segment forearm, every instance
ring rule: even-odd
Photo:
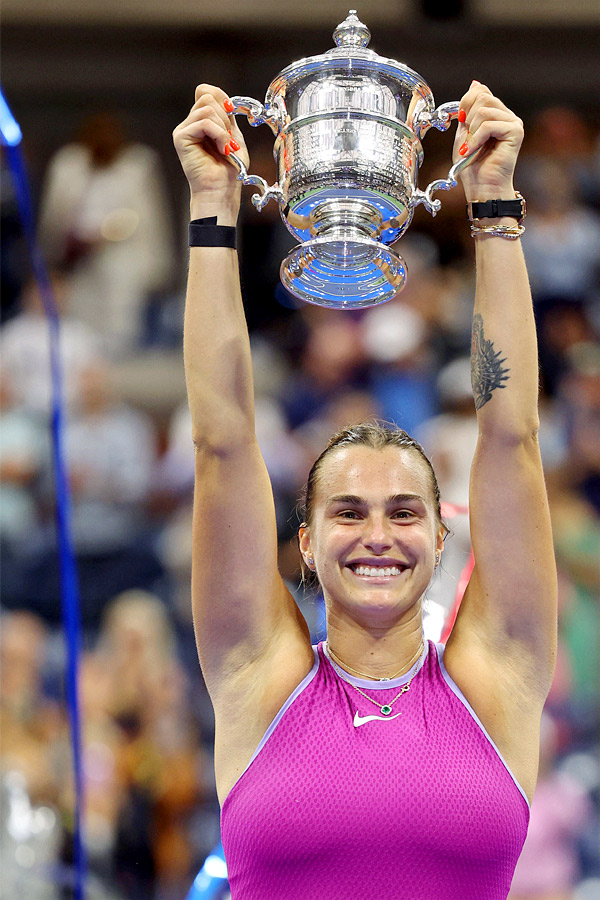
[[[216,440],[228,440],[233,431],[241,437],[244,430],[254,433],[253,381],[249,340],[241,294],[237,253],[233,249],[221,247],[192,247],[190,257],[184,323],[184,361],[188,398],[191,414],[194,440],[196,444]],[[217,214],[219,225],[236,225],[236,208],[216,208],[192,199],[191,210],[192,219]]]
[[[510,438],[534,434],[538,426],[537,398],[538,394],[538,363],[536,334],[531,295],[525,263],[520,241],[493,236],[480,236],[475,239],[477,280],[474,311],[471,356],[473,390],[480,432],[505,434]],[[514,225],[514,220],[509,219],[500,223]]]

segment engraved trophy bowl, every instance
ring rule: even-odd
[[[446,179],[432,182],[423,192],[417,186],[417,174],[423,160],[422,137],[432,126],[444,132],[458,115],[459,101],[449,102],[436,108],[431,90],[420,75],[398,61],[381,57],[368,48],[370,32],[351,9],[347,18],[332,33],[336,46],[324,54],[297,60],[280,72],[268,87],[264,105],[251,97],[231,96],[235,114],[245,114],[251,125],[268,124],[275,135],[274,150],[278,181],[270,187],[262,177],[250,175],[241,159],[233,152],[229,157],[239,169],[238,179],[259,189],[251,198],[259,211],[271,199],[277,200],[285,226],[301,242],[286,256],[279,271],[283,285],[295,296],[307,302],[331,308],[356,308],[373,306],[391,299],[404,287],[407,269],[401,256],[391,247],[409,227],[416,205],[423,204],[434,216],[442,204],[432,194],[455,186],[458,173],[476,157],[478,150],[453,165]]]

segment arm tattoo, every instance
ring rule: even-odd
[[[491,399],[493,391],[498,388],[504,388],[510,369],[502,365],[507,358],[500,358],[501,351],[495,352],[493,342],[485,338],[483,330],[483,320],[481,314],[475,314],[473,320],[471,354],[471,379],[476,411]]]

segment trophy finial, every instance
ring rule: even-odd
[[[347,47],[362,48],[367,47],[371,37],[371,33],[367,26],[360,22],[356,14],[356,10],[349,10],[349,14],[344,22],[340,23],[334,31],[333,36],[335,44],[339,47]]]

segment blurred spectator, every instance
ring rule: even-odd
[[[284,388],[282,398],[289,427],[294,429],[320,413],[335,396],[336,392],[346,391],[349,386],[357,387],[361,380],[363,358],[356,319],[350,316],[344,316],[323,308],[312,307],[303,309],[299,314],[308,326],[308,333],[301,356],[299,370],[291,375]]]
[[[108,368],[104,363],[87,367],[81,374],[79,407],[66,428],[65,444],[69,462],[74,503],[73,526],[74,539],[80,553],[106,553],[129,545],[143,524],[143,506],[149,491],[156,454],[156,435],[152,420],[143,413],[121,402],[112,390]]]
[[[2,877],[0,881],[0,899],[7,900],[22,898],[29,900],[58,900],[58,891],[47,874],[56,866],[63,834],[59,813],[60,791],[60,741],[65,725],[65,714],[46,693],[44,686],[47,640],[47,630],[38,618],[25,610],[3,614],[0,621],[0,657],[2,661],[2,677],[0,683],[0,717],[2,724],[2,737],[0,745],[0,843],[2,854]]]
[[[594,506],[596,513],[600,515],[600,344],[592,341],[583,341],[572,346],[569,350],[568,357],[570,369],[564,378],[559,390],[560,399],[567,425],[568,455],[568,481],[580,490],[585,498]]]
[[[572,348],[593,338],[592,326],[584,304],[560,301],[556,301],[546,305],[537,317],[539,335],[540,349],[539,353],[543,387],[548,394],[555,396],[565,375],[572,368],[569,358]]]
[[[112,716],[111,704],[113,683],[111,673],[97,655],[91,652],[83,654],[79,669],[79,700],[81,709],[82,751],[84,780],[85,818],[83,825],[89,871],[90,875],[100,879],[107,885],[114,881],[115,871],[114,860],[120,811],[127,802],[126,786],[119,769],[119,757],[124,745],[124,736]],[[73,782],[69,765],[64,765],[61,804],[64,820],[70,822],[75,801]],[[66,762],[71,760],[70,738],[65,729],[62,750]],[[64,846],[65,856],[70,856],[70,846]]]
[[[40,619],[28,611],[20,610],[2,615],[0,633],[0,647],[2,662],[2,678],[0,682],[0,705],[2,716],[2,741],[0,747],[0,760],[3,773],[14,768],[24,775],[27,792],[33,803],[56,803],[58,792],[55,766],[57,762],[54,750],[64,724],[64,718],[57,705],[45,694],[43,680],[47,631]]]
[[[368,360],[368,384],[385,419],[395,422],[411,434],[437,411],[435,380],[440,363],[444,361],[451,346],[456,351],[454,330],[459,322],[462,330],[459,293],[439,267],[437,247],[430,238],[419,234],[401,246],[401,251],[406,259],[409,275],[406,286],[398,299],[366,311],[361,322],[363,344]]]
[[[16,403],[14,384],[9,373],[3,370],[0,373],[0,479],[2,494],[2,502],[0,506],[0,536],[2,543],[10,546],[17,553],[22,540],[37,526],[37,510],[32,487],[42,467],[47,464],[49,449],[47,445],[47,432],[35,416]]]
[[[371,363],[370,370],[370,386],[385,419],[396,422],[409,433],[433,413],[433,387],[426,359],[423,359],[425,332],[425,325],[419,313],[407,306],[399,303],[367,310],[361,324],[364,346]]]
[[[193,864],[189,822],[193,810],[203,800],[206,789],[204,770],[206,763],[199,746],[191,712],[188,682],[176,658],[174,637],[165,608],[155,595],[133,590],[117,597],[107,610],[98,646],[98,662],[109,675],[109,707],[113,719],[121,729],[123,740],[118,757],[118,770],[127,792],[120,814],[116,852],[117,878],[128,900],[148,900],[156,877],[167,897],[183,896],[188,885]]]
[[[69,312],[107,337],[112,352],[118,353],[136,346],[142,332],[144,305],[150,294],[165,287],[172,271],[173,261],[172,227],[159,160],[153,148],[127,141],[123,122],[115,115],[107,112],[91,116],[82,124],[77,141],[60,149],[50,161],[45,181],[40,214],[40,240],[51,263],[69,269],[74,277]]]
[[[48,324],[37,285],[34,280],[30,280],[25,287],[22,296],[22,312],[6,323],[0,331],[0,353],[3,371],[7,373],[11,381],[15,403],[41,416],[47,421],[50,412],[51,392],[51,378]],[[70,409],[77,403],[81,372],[84,368],[102,358],[103,345],[99,335],[86,325],[68,315],[61,315],[60,330],[60,358],[64,387],[64,399]],[[64,312],[72,286],[66,277],[54,272],[51,278],[52,290],[59,314]]]
[[[600,289],[600,219],[597,214],[582,204],[571,175],[557,160],[539,160],[528,173],[528,213],[525,232],[522,239],[532,290],[536,315],[543,315],[557,303],[574,302],[590,304]]]
[[[559,745],[558,727],[547,712],[542,715],[539,777],[531,809],[531,816],[526,840],[513,877],[509,900],[572,900],[572,892],[579,880],[580,872],[577,843],[578,836],[582,835],[592,813],[591,802],[582,786],[565,772],[557,771],[554,766]]]
[[[64,443],[71,479],[72,501],[72,534],[79,570],[83,618],[86,626],[97,622],[107,599],[123,590],[133,587],[153,587],[161,577],[162,570],[154,549],[153,534],[148,528],[145,513],[156,456],[156,435],[153,422],[147,415],[121,402],[112,391],[108,370],[105,364],[95,364],[80,372],[79,406],[67,424]],[[53,528],[49,524],[44,547],[33,568],[30,586],[30,599],[51,621],[58,613],[59,584]],[[46,475],[46,501],[49,510],[53,501],[51,472]]]
[[[577,188],[585,203],[598,206],[600,201],[600,170],[597,159],[593,131],[582,113],[571,107],[549,107],[536,114],[526,130],[525,143],[520,165],[520,170],[528,187],[529,174],[544,160],[553,160],[565,170]]]
[[[573,490],[551,485],[550,503],[556,555],[560,574],[560,633],[569,655],[572,682],[569,700],[573,716],[584,730],[592,732],[600,714],[600,618],[599,614],[600,598],[600,523],[594,509]]]
[[[469,357],[459,357],[444,367],[438,375],[436,385],[442,412],[422,424],[415,432],[431,460],[437,475],[442,501],[462,509],[468,508],[469,498],[470,469],[477,442],[478,431],[471,385],[471,365]],[[446,614],[453,608],[460,576],[469,558],[471,543],[468,514],[460,511],[447,521],[451,530],[446,540],[441,564],[427,593],[428,604],[439,604]],[[441,634],[437,634],[434,640],[439,640]]]
[[[47,430],[32,413],[16,404],[14,387],[10,374],[2,369],[0,380],[0,482],[1,492],[0,515],[0,550],[2,558],[0,576],[2,603],[8,608],[21,607],[23,600],[23,591],[28,563],[31,553],[29,539],[39,526],[37,498],[37,483],[40,472],[48,465],[49,447]]]

